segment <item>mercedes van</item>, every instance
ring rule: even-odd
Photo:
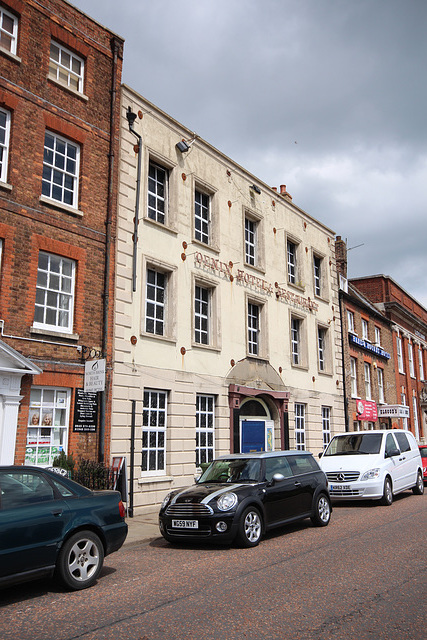
[[[407,430],[395,430],[381,430],[348,432],[334,436],[325,450],[321,455],[319,464],[327,476],[331,498],[356,500],[365,499],[379,499],[382,505],[392,505],[393,496],[407,489],[412,489],[414,494],[423,495],[424,487],[422,463],[418,445],[412,433]]]

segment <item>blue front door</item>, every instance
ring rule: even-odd
[[[247,453],[257,451],[265,451],[265,421],[252,421],[243,420],[241,424],[241,453]]]

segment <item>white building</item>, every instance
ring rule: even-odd
[[[169,489],[191,484],[199,464],[231,451],[296,448],[319,452],[332,433],[344,429],[342,365],[338,293],[333,232],[295,205],[283,185],[278,193],[128,87],[123,87],[116,286],[115,350],[111,455],[126,456],[131,475],[135,508],[142,512],[158,504]],[[135,459],[131,466],[131,448]]]

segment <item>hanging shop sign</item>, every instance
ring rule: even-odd
[[[357,400],[357,416],[358,420],[364,420],[373,422],[377,420],[378,416],[377,406],[375,402],[371,401],[361,400]]]
[[[400,405],[387,405],[379,407],[379,417],[402,418],[410,418],[410,411],[408,406]]]
[[[349,333],[349,339],[350,343],[356,345],[361,348],[380,357],[387,359],[391,359],[391,354],[387,352],[383,349],[365,340],[360,338],[356,334]]]
[[[98,413],[98,395],[94,392],[86,392],[82,389],[76,389],[74,409],[74,413],[73,432],[91,432],[93,433],[97,431]]]
[[[104,391],[105,387],[105,379],[106,359],[97,359],[95,360],[90,360],[85,362],[84,389],[85,392],[93,392]]]

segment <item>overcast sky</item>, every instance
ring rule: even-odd
[[[285,184],[295,203],[347,240],[349,277],[386,273],[427,308],[427,90],[426,73],[427,51],[427,0],[125,0],[72,0],[73,4],[126,40],[122,81],[272,187]]]

